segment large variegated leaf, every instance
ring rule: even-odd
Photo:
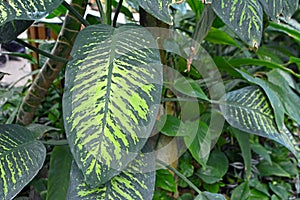
[[[290,18],[295,11],[297,10],[298,6],[298,0],[260,0],[261,3],[266,14],[274,20],[278,19],[278,18],[282,13],[286,18]]]
[[[124,26],[115,29],[107,25],[97,25],[88,27],[79,33],[71,54],[72,57],[66,68],[66,86],[63,101],[65,127],[70,147],[78,166],[83,172],[89,185],[98,186],[106,182],[126,167],[128,163],[134,159],[137,154],[144,145],[152,130],[159,107],[162,81],[162,69],[159,52],[156,48],[156,43],[151,34],[144,28],[133,25]]]
[[[135,200],[152,199],[154,191],[155,179],[155,159],[153,153],[148,153],[146,154],[140,154],[135,160],[131,162],[125,170],[120,174],[116,176],[104,185],[96,188],[92,189],[84,182],[84,178],[81,171],[78,168],[74,162],[72,166],[71,174],[71,178],[69,190],[67,199],[72,200],[93,200],[114,199]]]
[[[62,0],[45,0],[41,1],[35,0],[4,0],[0,2],[0,26],[4,25],[7,21],[8,22],[15,20],[34,20],[42,18],[53,11],[54,10],[64,1]]]
[[[223,102],[220,103],[220,107],[223,114],[225,118],[231,126],[237,128],[246,132],[256,134],[273,140],[281,144],[287,148],[297,157],[298,161],[300,161],[300,150],[297,143],[291,134],[286,127],[283,127],[283,131],[279,132],[276,125],[272,108],[266,96],[261,89],[255,86],[249,86],[244,88],[234,91],[228,93],[226,97],[226,102],[223,98]]]
[[[28,184],[41,168],[45,159],[46,154],[46,150],[44,146],[41,142],[35,140],[32,133],[27,129],[18,125],[0,125],[0,200],[11,199],[20,192],[22,188]]]
[[[152,15],[156,18],[168,24],[172,24],[172,18],[169,11],[170,8],[169,8],[171,4],[176,3],[176,0],[151,0],[153,1],[145,0],[137,0],[138,4],[146,11]]]
[[[16,20],[15,21],[11,21],[6,23],[2,26],[0,26],[0,43],[7,43],[15,39],[20,34],[26,30],[33,22],[34,21]]]
[[[223,22],[231,28],[234,32],[236,34],[245,42],[252,47],[256,47],[260,44],[262,32],[263,24],[262,26],[263,16],[263,10],[261,5],[258,0],[213,0],[212,6],[216,14],[221,18]]]

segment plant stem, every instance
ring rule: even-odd
[[[106,12],[105,10],[106,18],[106,24],[111,25],[111,20],[112,8],[112,4],[111,0],[105,0],[105,8]]]
[[[96,0],[96,2],[100,15],[101,22],[103,25],[106,21],[106,17],[102,4],[100,0]]]
[[[76,10],[65,1],[61,4],[70,11],[83,25],[87,27],[88,26],[90,25],[88,21],[83,18]]]
[[[116,11],[114,15],[113,22],[112,26],[115,27],[116,27],[117,21],[118,16],[122,7],[123,0],[120,0],[116,9]]]
[[[42,50],[31,45],[18,38],[16,39],[15,40],[15,41],[24,46],[44,56],[57,61],[65,63],[69,61],[68,60],[64,58],[57,56],[54,55]]]
[[[196,187],[198,186],[196,186],[182,174],[177,170],[174,168],[170,166],[166,163],[158,159],[156,159],[157,162],[168,169],[172,171],[179,177],[183,180],[192,188],[199,194],[203,193]]]

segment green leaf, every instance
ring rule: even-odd
[[[161,169],[156,171],[156,181],[155,186],[170,192],[176,192],[176,184],[174,178],[174,177],[169,171],[164,169]]]
[[[281,199],[289,199],[289,198],[291,195],[292,194],[288,191],[291,191],[291,186],[287,183],[283,182],[279,183],[270,183],[269,181],[269,186],[272,191]]]
[[[63,1],[64,0],[46,0],[42,1],[30,0],[10,0],[8,1],[1,1],[0,6],[0,26],[1,26],[7,22],[10,22],[14,20],[35,20],[40,19],[46,16],[58,7]]]
[[[67,198],[69,200],[91,200],[114,199],[139,200],[148,199],[152,199],[154,191],[155,179],[155,162],[153,153],[149,153],[145,154],[141,154],[133,161],[129,164],[127,168],[118,175],[114,177],[108,182],[106,184],[96,188],[91,188],[84,182],[84,178],[81,172],[78,168],[75,162],[73,162],[71,173],[71,178],[69,186],[69,190]]]
[[[249,198],[250,194],[250,190],[249,185],[247,180],[246,182],[244,182],[234,189],[231,196],[231,200],[245,200]]]
[[[67,195],[69,185],[70,175],[71,166],[73,158],[68,146],[56,146],[53,150],[50,159],[50,167],[48,177],[48,185],[47,196],[47,200],[65,200]]]
[[[189,133],[188,135],[184,137],[184,141],[189,150],[193,157],[197,162],[203,166],[205,166],[207,161],[210,154],[211,146],[211,137],[209,133],[208,135],[208,125],[201,121],[195,121],[193,122],[186,122],[185,126],[187,127],[185,132]],[[196,134],[192,134],[190,133],[195,133],[195,130],[197,130]]]
[[[206,37],[205,38],[206,41],[217,44],[230,45],[232,46],[239,47],[239,46],[236,41],[232,38],[225,32],[219,29],[212,27],[211,28]]]
[[[154,16],[156,18],[166,23],[171,25],[172,23],[172,18],[169,12],[169,9],[170,5],[176,2],[176,0],[155,0],[151,1],[145,0],[136,0],[141,7],[150,14]]]
[[[260,4],[261,3],[266,14],[273,20],[278,20],[278,19],[280,15],[284,15],[285,18],[289,19],[294,14],[298,7],[298,0],[287,0],[289,1],[283,0],[260,0]]]
[[[271,164],[266,161],[263,161],[257,165],[257,168],[262,176],[275,176],[291,178],[291,174],[283,169],[280,165],[274,162]]]
[[[199,98],[204,100],[209,101],[208,97],[205,94],[202,90],[200,86],[196,81],[189,78],[183,77],[178,79],[177,78],[174,82],[174,85],[173,85],[175,89],[183,94],[193,97]]]
[[[245,169],[246,174],[245,175],[247,180],[251,179],[250,178],[251,172],[252,160],[250,144],[250,139],[249,134],[239,130],[231,127],[231,129],[230,129],[237,139],[238,142],[242,152],[242,156],[244,161]]]
[[[158,121],[156,125],[158,130],[163,134],[167,136],[173,137],[178,136],[186,136],[188,133],[184,130],[186,130],[184,124],[181,120],[176,117],[169,115],[165,115],[161,116],[159,121]]]
[[[227,26],[231,28],[234,32],[236,34],[246,43],[250,46],[257,48],[261,41],[262,32],[263,24],[262,26],[263,16],[263,11],[261,6],[258,0],[243,0],[237,1],[217,0],[212,1],[212,6],[215,12]]]
[[[251,148],[253,152],[254,151],[257,154],[261,156],[263,158],[271,165],[272,165],[272,161],[270,156],[268,150],[261,145],[257,143],[253,144],[251,144]]]
[[[220,194],[217,194],[208,192],[204,191],[206,192],[203,192],[197,196],[196,195],[195,200],[226,200],[224,196]]]
[[[17,125],[0,125],[0,199],[11,199],[19,193],[35,176],[41,168],[45,159],[46,155],[46,150],[44,146],[41,142],[35,140],[32,133],[27,129],[21,126]]]
[[[228,160],[225,154],[221,152],[217,151],[213,151],[210,155],[205,169],[203,168],[200,169],[197,173],[197,174],[205,183],[212,184],[217,182],[221,180],[224,175],[225,175],[228,169],[229,165]]]
[[[106,25],[94,25],[86,28],[78,34],[71,55],[71,59],[67,66],[66,73],[66,86],[63,101],[63,110],[66,132],[71,151],[79,168],[83,173],[89,184],[95,187],[103,184],[122,171],[137,155],[150,135],[159,109],[162,83],[162,67],[160,61],[160,55],[152,35],[144,28],[133,25],[122,26],[116,29]]]
[[[268,80],[272,83],[276,85],[281,89],[279,90],[277,89],[279,96],[284,107],[285,111],[288,115],[290,117],[295,120],[299,125],[300,123],[300,113],[298,109],[300,108],[300,97],[290,88],[289,84],[286,79],[287,74],[284,74],[282,71],[278,70],[273,70],[267,73]]]
[[[299,154],[300,150],[297,143],[290,132],[289,132],[285,126],[283,126],[282,133],[278,131],[273,114],[273,111],[264,93],[258,87],[254,86],[249,86],[244,88],[234,91],[227,93],[226,101],[221,102],[220,107],[223,114],[228,123],[232,126],[246,132],[254,134],[271,139],[279,143],[284,146],[292,152],[296,157],[299,161]]]
[[[34,21],[16,20],[8,22],[7,22],[1,26],[0,27],[0,43],[8,43],[13,40],[17,38],[17,36],[24,32],[28,27],[32,25]]]
[[[290,20],[286,22],[288,23],[281,23],[269,22],[269,26],[271,27],[267,29],[274,31],[278,31],[284,33],[290,37],[295,39],[298,42],[300,42],[300,37],[299,28],[292,26],[292,23],[296,23],[299,24],[293,19]]]
[[[26,128],[31,131],[34,135],[35,139],[36,138],[43,136],[46,133],[52,131],[59,131],[61,130],[53,127],[52,127],[40,124],[31,124],[26,127]]]

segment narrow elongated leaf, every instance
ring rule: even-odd
[[[21,126],[17,125],[0,125],[0,199],[11,199],[21,191],[35,176],[42,166],[45,159],[46,154],[46,150],[44,146],[41,142],[35,140],[32,133],[27,129]]]
[[[56,146],[53,150],[51,155],[50,162],[50,167],[48,179],[47,200],[65,200],[67,195],[69,184],[70,178],[70,174],[71,166],[73,158],[68,146]]]
[[[156,48],[156,43],[151,34],[142,27],[130,25],[115,29],[107,25],[96,25],[85,28],[78,36],[71,54],[72,58],[66,69],[66,87],[63,99],[63,106],[66,132],[71,149],[78,166],[83,172],[88,183],[95,187],[106,182],[119,173],[132,161],[144,145],[152,130],[159,108],[162,80],[162,69],[159,52]]]
[[[147,0],[137,0],[138,4],[146,11],[152,15],[156,18],[168,24],[172,24],[172,19],[169,10],[170,5],[176,2],[176,0],[155,0],[151,1]]]
[[[300,150],[297,143],[290,132],[283,126],[282,132],[278,131],[275,121],[273,111],[268,100],[265,95],[261,90],[261,89],[255,86],[250,86],[238,90],[227,93],[226,100],[227,101],[221,102],[220,107],[223,114],[225,118],[231,126],[237,128],[246,132],[254,134],[271,139],[281,144],[291,151],[296,157],[299,161],[300,156],[299,155]]]
[[[212,6],[216,14],[220,17],[223,22],[231,28],[234,32],[236,34],[246,43],[250,46],[256,48],[260,44],[262,32],[263,10],[258,0],[241,0],[239,1],[215,0],[212,2]]]
[[[81,172],[78,168],[74,161],[73,163],[71,173],[71,177],[69,190],[67,198],[69,200],[93,200],[114,199],[135,200],[152,199],[154,191],[155,179],[155,159],[153,153],[142,154],[142,152],[135,160],[131,162],[125,170],[120,174],[116,176],[104,185],[96,188],[92,189],[84,182],[84,178]]]
[[[42,1],[32,0],[9,0],[7,1],[1,1],[0,4],[0,26],[1,26],[7,22],[9,22],[13,20],[34,20],[42,18],[53,11],[54,10],[64,1],[62,0],[46,0]]]

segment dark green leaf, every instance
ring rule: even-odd
[[[231,200],[247,200],[249,198],[250,194],[250,190],[248,182],[246,182],[248,181],[244,182],[234,189],[231,196]]]
[[[73,158],[68,146],[56,146],[53,150],[50,159],[50,167],[48,177],[48,181],[47,200],[65,200],[67,195],[69,184],[70,178],[70,174],[71,166]]]
[[[17,36],[24,32],[29,26],[31,26],[34,21],[19,20],[15,20],[13,21],[7,22],[1,26],[0,27],[0,43],[8,43],[13,40],[17,38]],[[0,12],[1,14],[1,9]]]
[[[244,161],[245,169],[246,174],[245,175],[248,180],[250,179],[252,162],[252,159],[250,145],[250,139],[249,134],[234,128],[231,128],[231,130],[234,134],[237,139],[238,142],[242,152],[242,156]]]
[[[19,193],[35,176],[43,165],[46,155],[46,150],[44,146],[40,141],[36,141],[32,133],[27,129],[21,126],[17,125],[13,125],[0,125],[0,191],[0,199],[11,199]]]
[[[196,81],[189,78],[183,77],[176,80],[175,79],[174,85],[173,85],[175,89],[183,94],[193,97],[194,97],[209,101],[208,97],[205,94],[202,90],[200,86]]]
[[[212,1],[212,6],[216,14],[221,18],[223,22],[231,28],[234,32],[236,34],[246,43],[250,46],[257,48],[261,41],[262,29],[263,11],[261,6],[258,0],[247,0],[235,1],[217,0]]]
[[[69,186],[69,190],[67,198],[69,200],[93,200],[114,199],[135,200],[152,199],[154,191],[155,179],[155,162],[153,153],[149,153],[145,154],[141,154],[134,160],[129,164],[127,168],[118,175],[112,178],[109,182],[99,187],[91,189],[84,181],[84,178],[81,172],[78,168],[74,161],[73,161],[71,172],[71,178]]]
[[[290,178],[291,177],[290,173],[286,171],[278,164],[274,162],[273,162],[271,166],[267,161],[262,161],[257,167],[257,168],[262,176],[275,176],[286,177]]]
[[[291,195],[289,191],[291,190],[291,186],[287,183],[283,182],[281,183],[269,183],[269,186],[272,191],[280,198],[278,199],[289,199],[289,198]]]
[[[129,9],[122,5],[121,9],[120,10],[121,14],[122,13],[127,17],[131,19],[133,19],[133,15],[131,11]],[[112,2],[113,7],[117,8],[118,4],[118,2],[114,0]]]
[[[160,55],[152,35],[144,28],[133,25],[122,26],[117,29],[102,24],[90,26],[81,31],[77,37],[71,54],[72,58],[68,63],[66,71],[66,86],[63,101],[63,111],[66,132],[71,151],[79,168],[83,173],[88,183],[95,187],[105,183],[125,168],[129,162],[133,160],[143,146],[150,135],[159,109],[162,83],[162,67],[160,61]]]
[[[176,192],[176,185],[174,177],[169,171],[164,169],[161,169],[156,171],[156,180],[155,184],[157,188],[158,187],[170,192]]]
[[[167,136],[172,136],[170,137],[179,136],[185,136],[188,134],[185,130],[185,128],[184,124],[181,120],[176,117],[169,115],[165,115],[161,116],[159,121],[157,123],[157,129],[163,134]]]
[[[284,33],[290,37],[294,38],[296,41],[300,42],[300,34],[299,29],[298,29],[294,27],[289,24],[281,23],[280,24],[273,22],[269,22],[270,28],[268,29],[275,31],[283,32]],[[291,20],[293,20],[292,18]]]
[[[58,7],[63,1],[64,0],[46,0],[42,1],[30,0],[10,0],[8,1],[1,1],[0,6],[0,26],[2,26],[7,22],[9,22],[15,20],[33,20],[40,19],[46,16]]]
[[[216,182],[221,180],[222,178],[226,173],[228,169],[229,165],[228,160],[224,153],[217,151],[212,151],[210,155],[205,169],[203,168],[200,169],[197,173],[198,176],[205,182],[209,184],[211,184],[216,183]]]
[[[206,41],[217,44],[229,45],[239,47],[239,46],[234,39],[233,39],[225,32],[219,29],[212,27],[205,38]]]
[[[176,0],[155,0],[151,1],[145,0],[136,0],[141,7],[146,11],[152,15],[156,18],[168,24],[172,24],[172,20],[169,10],[170,5],[176,2]]]
[[[289,1],[283,0],[260,0],[260,2],[262,5],[266,14],[273,20],[278,20],[278,19],[280,15],[284,15],[284,17],[288,19],[291,18],[291,17],[297,9],[298,7],[298,0],[287,0]]]

